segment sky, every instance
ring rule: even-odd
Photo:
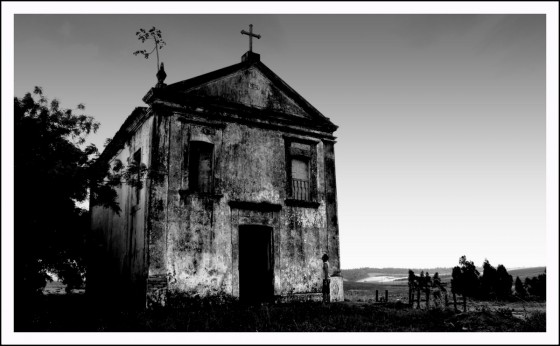
[[[546,135],[545,93],[546,23],[544,14],[490,14],[422,15],[418,14],[248,15],[92,15],[14,15],[14,94],[19,98],[38,84],[49,99],[58,98],[63,107],[73,108],[83,102],[88,113],[101,123],[100,131],[88,138],[99,147],[114,134],[136,106],[145,106],[141,99],[156,82],[156,61],[131,54],[134,50],[151,48],[135,39],[137,29],[157,26],[167,44],[160,54],[170,84],[237,63],[248,49],[248,38],[239,32],[253,23],[253,30],[263,38],[254,41],[253,50],[261,55],[260,60],[339,127],[335,146],[341,257],[341,268],[378,267],[430,268],[456,266],[462,254],[480,266],[486,257],[494,265],[503,264],[508,268],[546,265]]]

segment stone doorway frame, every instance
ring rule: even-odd
[[[273,294],[279,297],[281,289],[280,280],[280,245],[281,239],[280,214],[282,206],[278,204],[235,201],[230,201],[231,215],[232,266],[232,295],[239,298],[239,290],[240,286],[239,277],[239,225],[250,225],[267,226],[272,228],[272,244],[274,260],[273,277]]]

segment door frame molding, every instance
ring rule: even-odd
[[[231,210],[232,266],[232,296],[239,298],[239,289],[240,285],[239,278],[239,226],[250,225],[272,227],[272,233],[271,237],[272,243],[272,248],[274,260],[273,277],[273,294],[276,296],[280,295],[281,290],[280,279],[280,248],[281,236],[280,219],[281,205],[270,204],[271,208],[262,208],[262,205],[250,203],[239,205],[241,204],[230,204]]]

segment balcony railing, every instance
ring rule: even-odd
[[[211,178],[207,176],[203,177],[199,177],[198,186],[198,192],[203,193],[211,193],[212,191],[212,187]]]
[[[292,198],[298,200],[302,200],[309,201],[310,199],[310,184],[308,180],[292,179]]]

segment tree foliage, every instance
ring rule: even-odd
[[[527,293],[527,292],[523,283],[519,277],[520,276],[517,276],[515,282],[515,291],[516,295],[522,298],[526,297]]]
[[[432,286],[435,287],[442,289],[443,289],[443,285],[441,281],[441,279],[438,272],[434,273],[433,282]]]
[[[455,266],[452,270],[451,289],[452,293],[457,294],[463,294],[464,289],[463,288],[463,279],[461,271],[461,269],[459,266]]]
[[[166,44],[162,37],[160,30],[154,27],[150,28],[152,29],[147,30],[140,28],[136,33],[137,39],[143,43],[147,40],[154,40],[154,48],[149,52],[146,50],[138,50],[132,53],[136,56],[140,54],[141,55],[148,59],[151,54],[155,51],[157,59],[157,69],[159,69],[159,50],[163,48]]]
[[[513,278],[508,272],[504,265],[501,264],[496,268],[491,265],[487,259],[486,259],[483,265],[483,274],[480,279],[480,298],[488,299],[490,298],[505,299],[511,296],[512,292]]]
[[[90,197],[90,202],[105,206],[119,212],[115,187],[123,183],[141,184],[140,173],[145,172],[145,167],[128,166],[110,167],[96,163],[99,153],[95,145],[85,143],[87,136],[99,129],[99,124],[90,116],[84,114],[85,108],[81,103],[75,110],[62,108],[58,100],[49,101],[43,94],[42,88],[36,86],[33,93],[26,93],[22,98],[14,97],[15,165],[14,175],[15,271],[15,288],[16,296],[26,297],[40,292],[49,278],[48,272],[56,273],[70,287],[79,286],[83,279],[84,267],[85,239],[90,223],[89,212],[76,206],[76,202],[84,202]],[[91,187],[93,192],[91,197],[88,192]]]
[[[73,110],[61,108],[58,100],[47,101],[40,87],[35,87],[33,93],[26,93],[24,97],[14,99],[15,154],[14,159],[14,186],[15,198],[14,202],[16,294],[26,294],[40,291],[44,285],[48,270],[55,272],[70,258],[82,257],[85,232],[89,223],[88,212],[75,206],[75,201],[82,202],[88,197],[88,181],[87,176],[91,161],[90,157],[98,152],[94,145],[84,146],[86,136],[98,129],[99,125],[92,117],[83,114],[84,106],[78,105],[76,114]]]
[[[473,297],[477,295],[479,288],[479,278],[480,274],[476,268],[476,267],[472,261],[467,261],[466,256],[462,256],[459,261],[461,268],[461,272],[463,276],[464,294],[469,297]]]
[[[480,279],[481,287],[481,296],[485,298],[489,298],[495,291],[495,287],[497,279],[497,273],[496,268],[491,265],[486,258],[483,264],[483,273]]]
[[[512,293],[512,289],[513,281],[512,275],[509,274],[504,266],[500,264],[497,268],[496,274],[496,278],[495,291],[497,298],[502,299],[510,297]]]
[[[469,297],[476,297],[479,291],[479,278],[480,274],[472,261],[467,261],[466,256],[462,256],[459,260],[460,266],[453,267],[451,284],[453,293],[460,294]]]
[[[541,299],[546,299],[546,273],[539,275],[535,277],[525,279],[525,287],[528,293],[533,296],[537,297]]]

